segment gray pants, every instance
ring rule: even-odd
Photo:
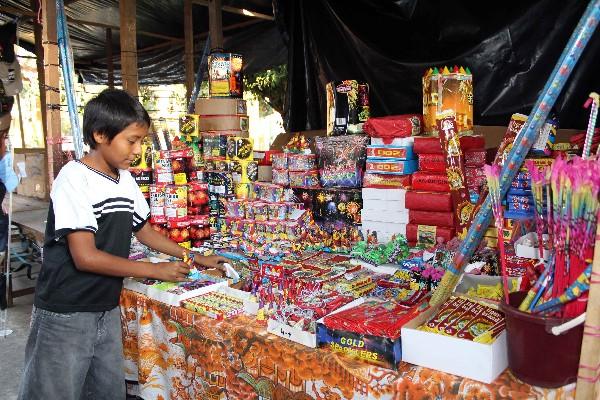
[[[24,370],[19,392],[18,400],[78,400],[82,399],[113,400],[126,399],[122,342],[119,307],[103,312],[56,313],[34,307],[31,324],[31,330],[26,346]]]

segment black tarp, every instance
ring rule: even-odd
[[[499,2],[473,1],[396,0],[274,0],[276,17],[289,51],[288,66],[287,121],[289,130],[319,129],[325,126],[325,84],[331,80],[354,79],[366,81],[370,86],[371,113],[375,116],[422,112],[422,76],[426,68],[433,66],[467,65],[473,73],[474,89],[474,123],[481,125],[506,125],[513,112],[529,113],[588,2],[584,0],[552,0],[522,1],[506,0]],[[600,91],[600,34],[596,31],[555,106],[562,127],[584,128],[590,112],[581,108],[590,91]]]
[[[290,130],[318,129],[325,126],[325,84],[330,80],[357,79],[367,81],[371,88],[371,109],[374,116],[418,112],[422,111],[421,76],[428,66],[467,65],[474,73],[475,124],[484,125],[506,125],[511,114],[517,112],[528,114],[587,4],[587,0],[505,0],[501,2],[421,0],[272,0],[223,0],[223,4],[252,10],[266,14],[275,13],[276,21],[260,21],[253,25],[225,32],[225,49],[244,54],[247,75],[288,61],[289,76],[286,109],[286,119]],[[600,76],[594,68],[600,65],[600,34],[595,33],[556,105],[562,127],[584,128],[589,113],[581,107],[591,90],[600,91]],[[162,39],[137,34],[139,81],[144,84],[182,83],[184,79],[183,47],[181,43],[146,52],[144,48],[166,42]],[[106,83],[105,29],[86,25],[69,24],[76,68],[84,82]],[[137,30],[183,38],[183,0],[137,0]],[[118,25],[118,0],[79,0],[67,5],[67,15],[74,18]],[[193,6],[195,35],[208,31],[207,7]],[[249,17],[223,12],[223,26],[249,21]],[[20,24],[19,38],[33,43],[31,22],[26,20]],[[2,5],[28,10],[31,0],[2,0]],[[113,33],[114,54],[118,55],[119,37],[117,29]],[[196,59],[203,48],[203,40],[195,42]],[[10,15],[0,13],[0,23],[12,20]],[[117,56],[116,77],[119,82]]]

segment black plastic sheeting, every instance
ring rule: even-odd
[[[506,0],[499,2],[473,1],[394,0],[273,0],[276,18],[289,49],[288,68],[289,72],[286,120],[289,130],[324,129],[326,103],[325,84],[331,80],[356,79],[368,82],[370,86],[371,114],[375,116],[422,112],[422,74],[430,66],[457,65],[468,66],[473,73],[474,91],[474,123],[481,125],[506,125],[512,113],[529,113],[588,2],[583,0],[554,0],[522,1]],[[555,106],[562,128],[585,128],[590,112],[582,108],[590,91],[600,91],[600,33],[595,32]]]
[[[274,21],[258,20],[245,16],[223,12],[222,17],[223,28],[229,26],[254,20],[256,23],[245,27],[224,32],[224,47],[226,51],[244,54],[245,74],[251,74],[287,62],[287,49],[282,41],[280,33]],[[165,43],[168,39],[147,36],[138,33],[136,38],[138,53],[138,79],[140,84],[160,84],[183,83],[185,79],[183,41],[175,42],[155,50],[146,51],[143,49]],[[106,36],[106,28],[73,23],[69,23],[69,34],[76,70],[84,83],[107,84],[106,52],[105,48]],[[137,0],[136,15],[136,26],[137,30],[183,39],[184,35],[183,8],[183,0]],[[66,6],[66,13],[70,18],[119,26],[119,0],[78,0]],[[268,15],[273,13],[271,0],[223,0],[221,4],[239,8],[243,8]],[[198,35],[208,31],[208,7],[193,5],[194,34]],[[33,42],[33,27],[30,19],[24,19],[19,22],[20,45],[30,51],[34,51]],[[120,44],[119,29],[112,29],[112,36],[115,76],[115,84],[120,85],[120,61],[119,52]],[[2,0],[1,5],[23,10],[31,10],[30,0]],[[204,46],[204,39],[194,42],[196,66]],[[12,21],[16,15],[0,14],[0,24]]]

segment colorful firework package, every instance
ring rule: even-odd
[[[396,189],[401,188],[405,189],[410,187],[411,183],[411,175],[396,175],[388,174],[372,173],[366,172],[363,177],[363,187],[368,188],[374,188],[385,189],[389,188]]]
[[[471,217],[474,206],[470,200],[470,195],[466,186],[464,159],[459,140],[456,122],[456,116],[451,113],[439,114],[437,120],[440,140],[446,160],[446,171],[452,199],[453,203],[453,210],[455,214],[455,227],[458,234],[461,235],[465,234],[471,222]]]
[[[410,210],[427,211],[452,211],[452,200],[449,193],[439,192],[441,193],[411,190],[406,192],[405,199],[405,207]]]
[[[322,189],[315,192],[313,211],[315,220],[319,221],[323,220],[332,221],[339,220],[353,224],[360,224],[361,220],[361,211],[363,207],[362,192],[358,189],[330,189],[328,190]]]
[[[437,313],[427,322],[418,329],[448,336],[453,336],[459,338],[476,342],[490,344],[505,330],[505,322],[503,313],[498,310],[496,306],[482,301],[475,301],[465,297],[459,297],[451,296],[440,308]]]
[[[330,82],[326,85],[327,105],[327,135],[343,135],[363,132],[363,125],[368,119],[370,115],[369,98],[369,88],[368,84],[352,80]]]
[[[324,318],[324,325],[330,329],[343,330],[358,333],[389,338],[394,339],[399,337],[402,326],[411,319],[413,318],[416,310],[415,307],[423,298],[422,292],[414,292],[413,296],[403,301],[384,301],[372,298],[366,300],[358,306],[334,313],[329,315]]]
[[[336,187],[345,187],[350,188],[361,187],[364,168],[368,137],[360,135],[350,135],[341,137],[319,137],[315,138],[317,152],[319,159],[319,168],[321,184],[325,188]]]
[[[418,154],[444,154],[439,138],[433,137],[414,137],[413,151]],[[459,139],[460,147],[464,153],[472,150],[480,150],[485,148],[485,140],[483,136],[462,136]]]

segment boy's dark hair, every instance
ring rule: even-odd
[[[95,149],[97,144],[93,136],[94,132],[102,133],[106,135],[110,141],[128,126],[133,123],[145,124],[150,127],[150,118],[147,112],[139,101],[123,90],[111,89],[106,89],[100,93],[85,105],[83,117],[83,134],[84,142],[89,145],[91,149]]]

